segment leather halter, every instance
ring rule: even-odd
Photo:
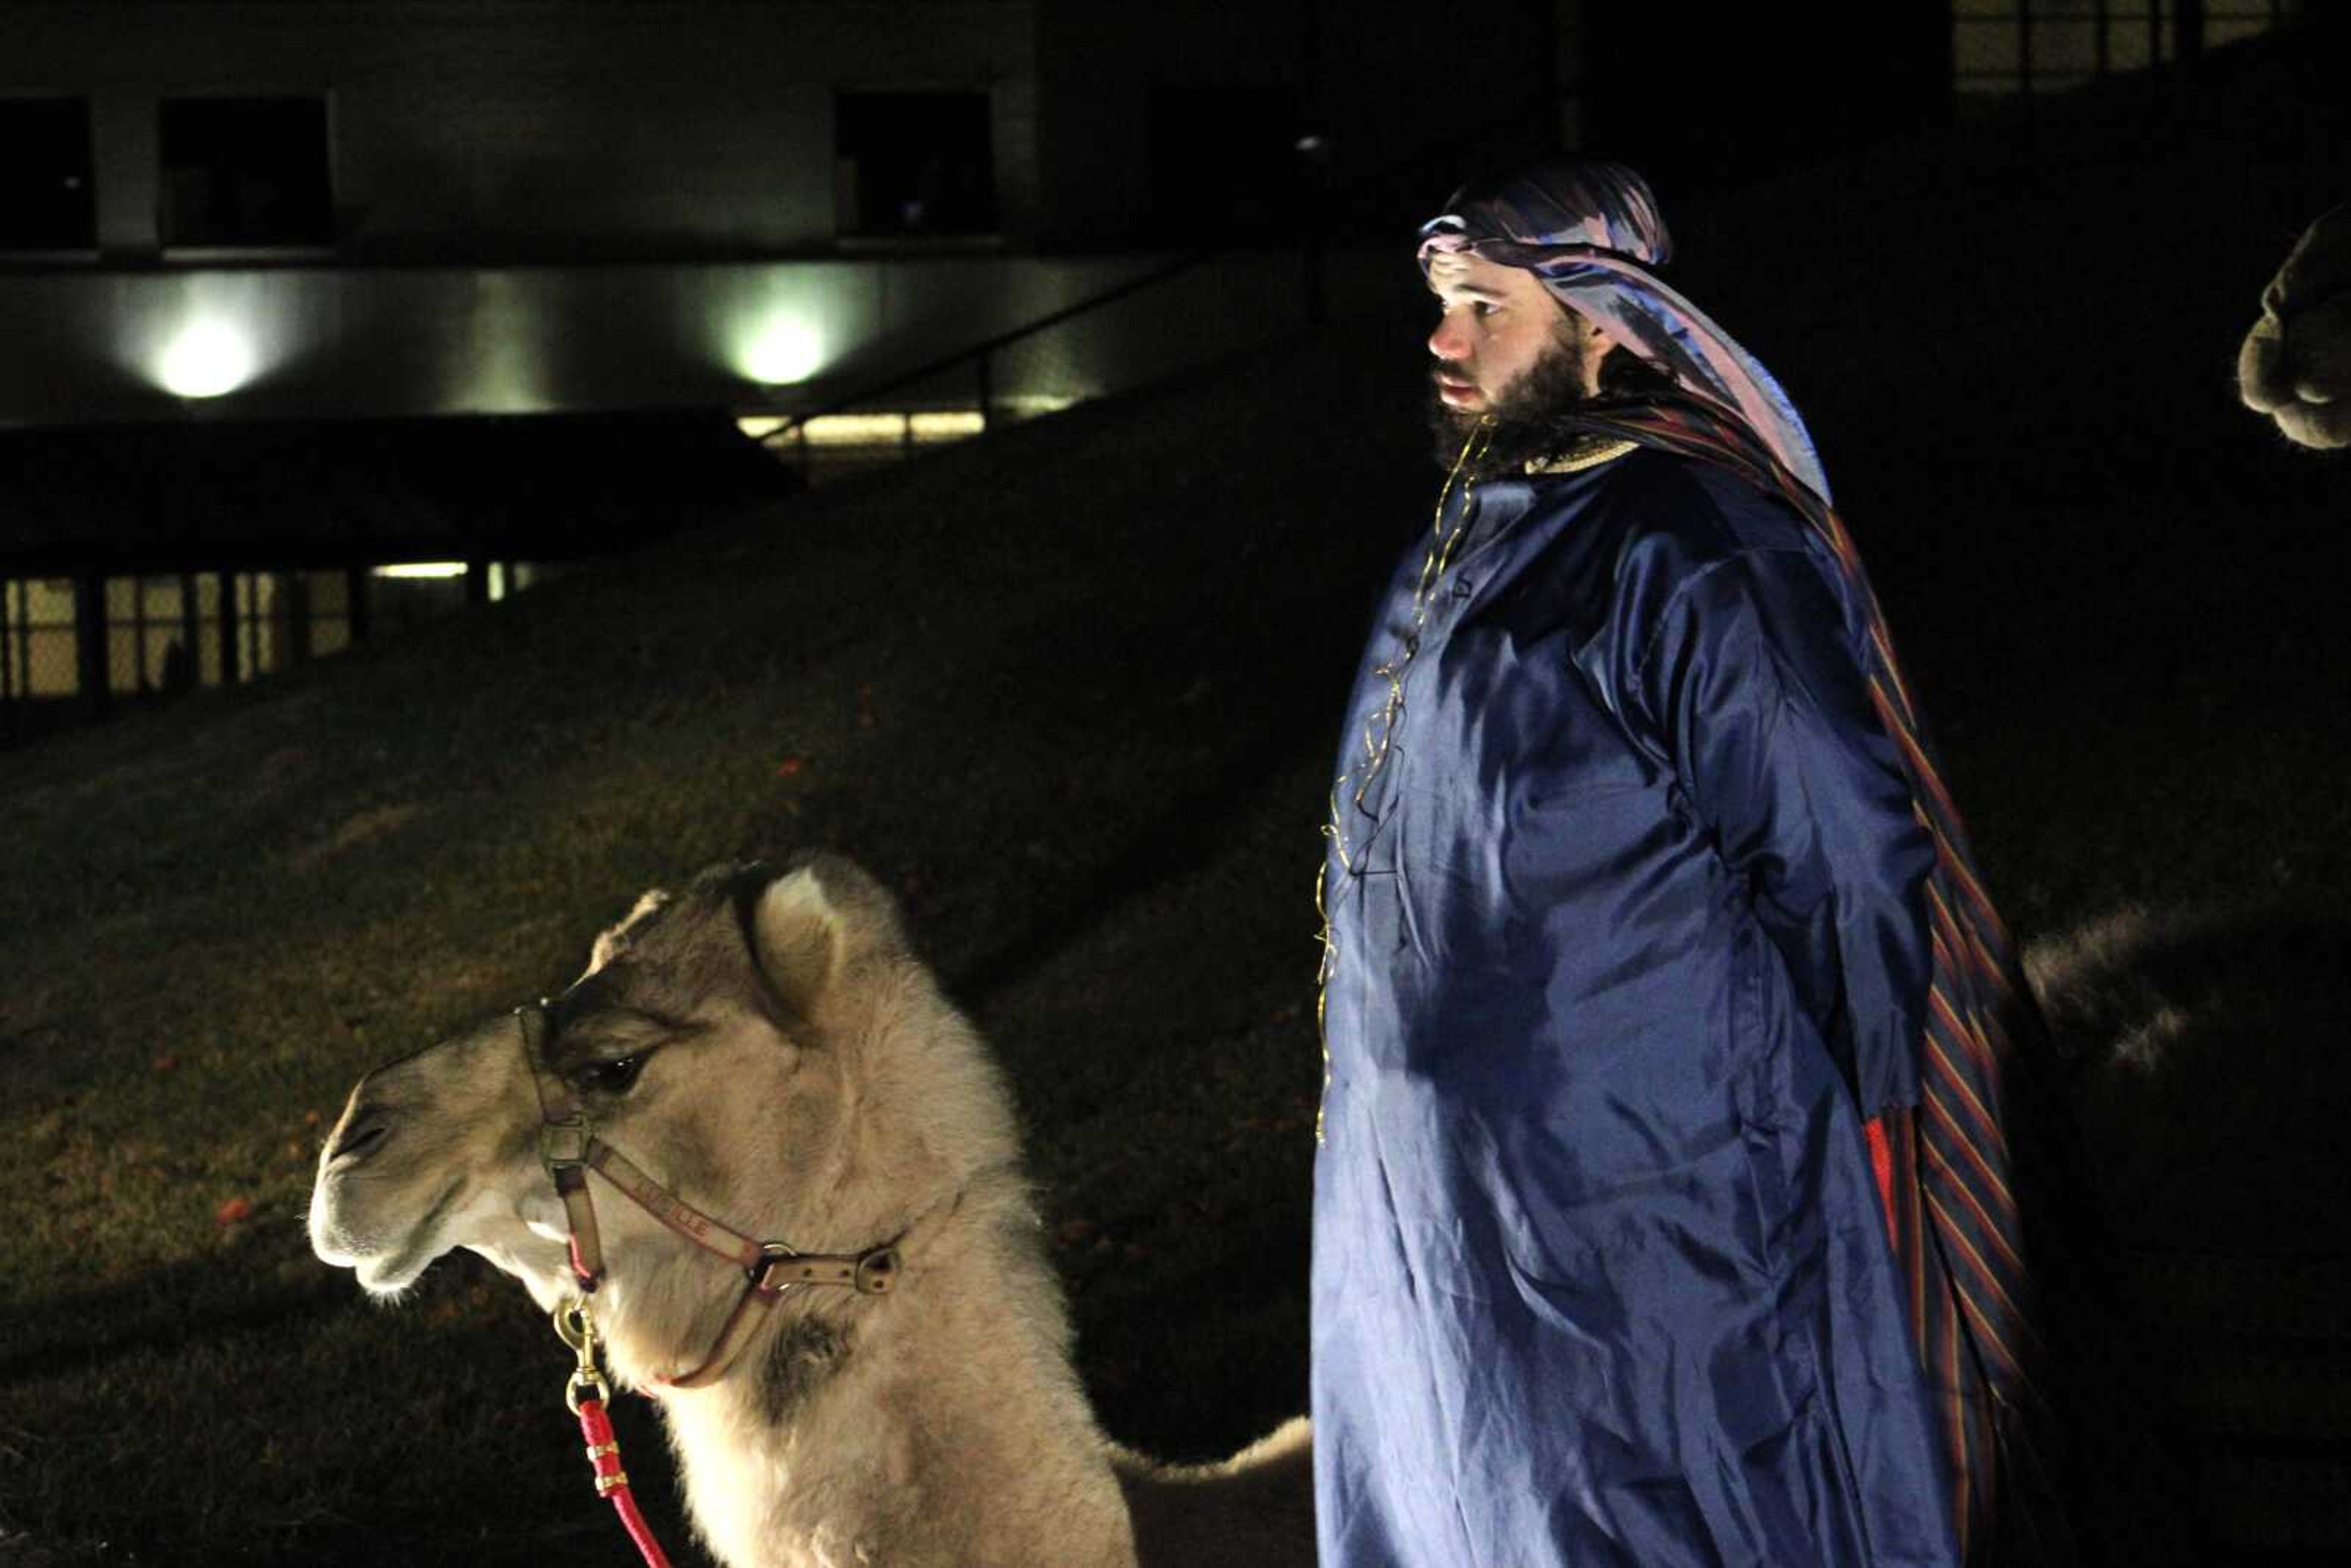
[[[779,1240],[758,1241],[685,1203],[615,1148],[598,1138],[577,1097],[559,1077],[541,1071],[549,1004],[545,998],[516,1009],[521,1049],[540,1106],[539,1156],[566,1210],[570,1269],[583,1296],[595,1292],[606,1271],[587,1173],[595,1172],[660,1222],[700,1248],[741,1268],[747,1282],[707,1356],[690,1373],[658,1380],[672,1387],[695,1388],[714,1381],[726,1370],[776,1300],[799,1286],[838,1286],[869,1296],[885,1296],[895,1287],[904,1235],[856,1253],[804,1253]]]

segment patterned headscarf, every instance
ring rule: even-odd
[[[1671,240],[1647,183],[1633,170],[1605,162],[1563,162],[1541,165],[1489,187],[1466,187],[1449,198],[1447,212],[1422,225],[1418,260],[1425,275],[1435,254],[1467,252],[1495,263],[1532,271],[1564,305],[1595,325],[1609,340],[1669,378],[1687,393],[1716,406],[1745,424],[1787,470],[1824,502],[1832,497],[1804,423],[1769,371],[1732,338],[1654,272],[1671,256]]]

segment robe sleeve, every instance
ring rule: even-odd
[[[1838,599],[1802,549],[1752,549],[1697,569],[1667,597],[1646,633],[1630,695],[1669,756],[1681,791],[1730,869],[1867,1120],[1918,1098],[1918,1053],[1932,966],[1924,886],[1935,862],[1932,840],[1914,811],[1907,771],[1876,710]]]

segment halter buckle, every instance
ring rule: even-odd
[[[539,1133],[539,1157],[544,1167],[552,1175],[565,1169],[575,1169],[586,1166],[592,1130],[582,1113],[575,1112],[562,1118],[543,1122]]]
[[[758,1260],[745,1267],[746,1279],[753,1290],[764,1294],[774,1294],[789,1288],[789,1284],[779,1287],[772,1284],[771,1276],[778,1266],[800,1257],[797,1251],[784,1243],[772,1241],[761,1244]]]
[[[899,1266],[897,1249],[894,1245],[877,1249],[861,1257],[856,1262],[853,1285],[858,1293],[867,1295],[883,1295],[894,1288]]]

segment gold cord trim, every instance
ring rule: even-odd
[[[1604,464],[1635,450],[1639,444],[1631,440],[1593,436],[1584,439],[1564,453],[1551,457],[1528,461],[1523,471],[1529,476],[1573,474]]]
[[[1432,522],[1430,545],[1415,588],[1412,617],[1400,656],[1374,667],[1374,674],[1386,681],[1388,689],[1382,711],[1364,725],[1361,773],[1353,778],[1353,804],[1360,810],[1369,788],[1387,759],[1390,737],[1403,710],[1402,673],[1416,655],[1436,588],[1447,571],[1470,517],[1475,479],[1465,479],[1491,444],[1493,423],[1490,417],[1481,418],[1466,439],[1437,498]],[[1324,1104],[1332,1076],[1327,1032],[1327,999],[1336,957],[1327,902],[1325,864],[1318,864],[1316,908],[1321,923],[1316,1019],[1323,1067],[1322,1092],[1318,1101],[1315,1134],[1318,1147],[1324,1142]],[[1332,786],[1329,819],[1321,830],[1343,871],[1353,869],[1345,836],[1343,798],[1347,796],[1350,776],[1343,771]],[[1461,486],[1462,506],[1449,531],[1446,525],[1446,510],[1457,483]]]

